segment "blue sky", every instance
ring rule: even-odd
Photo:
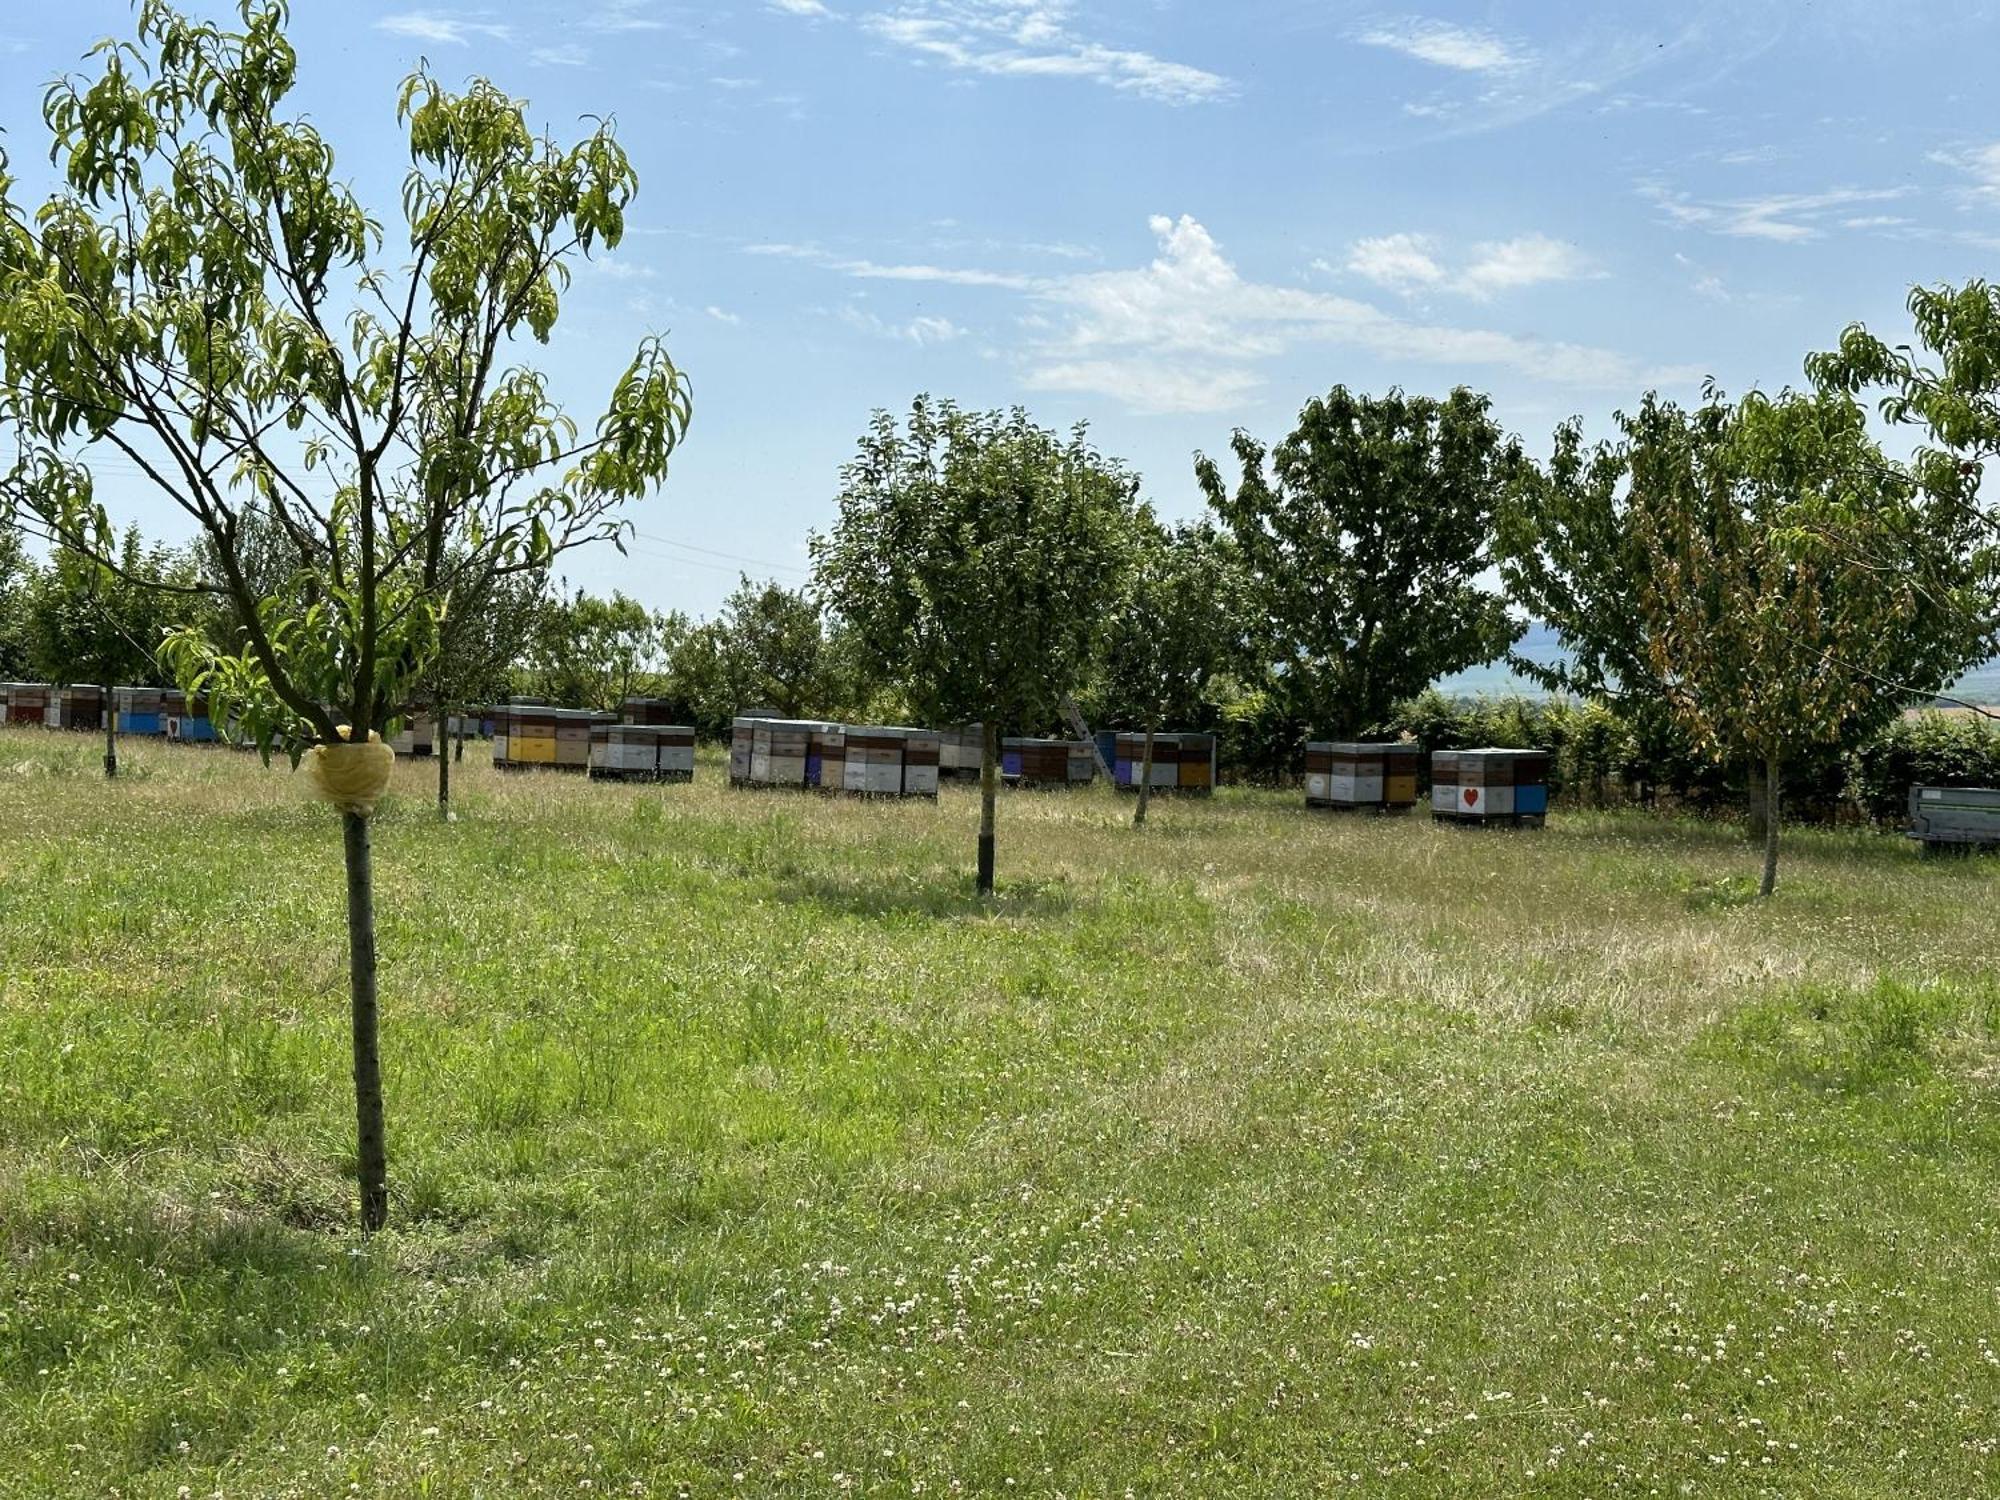
[[[588,115],[613,115],[644,184],[624,246],[579,277],[544,364],[580,413],[603,393],[642,331],[660,330],[695,384],[695,422],[667,487],[631,512],[642,535],[629,559],[605,549],[569,561],[570,579],[667,608],[712,611],[739,570],[802,582],[807,531],[829,521],[840,468],[871,411],[928,390],[980,405],[1024,403],[1051,426],[1087,418],[1101,447],[1131,462],[1163,513],[1193,513],[1192,452],[1221,452],[1236,425],[1275,439],[1307,396],[1331,386],[1483,389],[1535,452],[1559,419],[1578,412],[1594,427],[1649,386],[1689,396],[1705,374],[1732,390],[1798,380],[1801,357],[1855,319],[1901,332],[1907,285],[2000,269],[2000,124],[1987,79],[2000,39],[1991,7],[1964,3],[1372,5],[1281,0],[574,0],[565,4],[410,5],[388,0],[294,0],[301,101],[336,147],[341,169],[392,224],[405,157],[392,117],[397,81],[424,56],[445,80],[491,76],[559,135]],[[130,31],[120,0],[79,0],[0,18],[0,123],[29,199],[47,180],[36,102],[97,36]],[[107,468],[105,490],[149,531],[176,533],[171,511]]]

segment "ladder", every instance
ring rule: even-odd
[[[1060,706],[1070,728],[1075,735],[1089,745],[1099,773],[1109,785],[1114,781],[1114,770],[1106,761],[1097,742],[1074,699],[1068,696],[1063,696]]]

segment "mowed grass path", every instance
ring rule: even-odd
[[[289,774],[226,751],[127,745],[127,778],[106,787],[88,737],[0,731],[0,1495],[727,1495],[1987,1496],[2000,1490],[2000,875],[1993,860],[1920,863],[1901,839],[1798,834],[1773,904],[1745,901],[1756,856],[1728,829],[1572,812],[1518,835],[1308,815],[1294,795],[1248,792],[1159,805],[1141,833],[1113,794],[1009,794],[1001,807],[999,900],[970,896],[974,794],[898,806],[728,790],[712,756],[694,787],[628,788],[462,767],[458,823],[435,820],[430,765],[405,766],[375,831],[395,1229],[364,1244],[355,1234],[338,821]]]

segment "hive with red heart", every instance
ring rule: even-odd
[[[1547,811],[1549,755],[1544,749],[1474,748],[1433,752],[1431,805],[1434,820],[1471,824],[1543,825]]]

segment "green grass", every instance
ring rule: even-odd
[[[428,766],[403,767],[376,834],[395,1229],[364,1244],[355,1234],[338,823],[288,774],[225,751],[128,745],[125,780],[105,786],[88,738],[0,730],[0,1495],[1118,1495],[1983,1496],[2000,1489],[1999,861],[1918,861],[1904,841],[1850,833],[1791,834],[1777,899],[1745,900],[1756,856],[1730,829],[1579,812],[1518,835],[1308,815],[1293,796],[1248,791],[1161,805],[1137,835],[1113,794],[1011,794],[1002,802],[998,901],[971,897],[972,792],[904,806],[728,791],[712,758],[693,787],[629,788],[464,767],[458,823],[430,812]]]

